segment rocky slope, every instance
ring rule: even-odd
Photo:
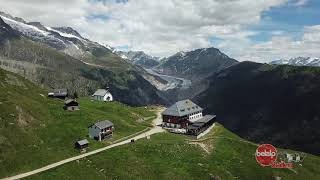
[[[320,155],[320,143],[320,135],[318,130],[320,127],[320,108],[319,104],[320,94],[320,68],[311,67],[281,66],[254,63],[252,62],[243,62],[224,70],[210,77],[210,87],[198,97],[196,98],[200,103],[208,112],[217,114],[218,119],[223,125],[237,134],[247,139],[260,143],[270,143],[280,147],[295,149]]]
[[[156,67],[157,71],[163,74],[171,75],[180,77],[188,79],[194,81],[210,76],[210,75],[234,64],[238,62],[237,61],[229,57],[221,52],[215,48],[205,48],[199,49],[193,51],[185,52],[179,52],[174,55],[167,58],[163,59],[160,65]]]
[[[117,51],[116,54],[117,54],[123,58],[129,60],[129,62],[134,63],[132,64],[138,65],[144,68],[149,69],[154,67],[158,65],[159,65],[159,58],[148,55],[142,51],[130,51],[126,52],[122,51]]]

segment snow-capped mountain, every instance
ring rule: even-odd
[[[320,68],[320,60],[319,58],[305,57],[295,57],[297,58],[292,58],[288,60],[284,59],[282,59],[270,62],[270,64],[280,65],[284,64],[298,66],[319,66]]]
[[[78,58],[84,56],[89,53],[96,55],[99,54],[103,54],[100,52],[112,53],[113,49],[109,46],[105,44],[101,44],[92,41],[83,37],[75,30],[70,27],[47,27],[43,25],[39,22],[27,22],[21,18],[14,17],[6,13],[0,12],[0,16],[6,24],[7,24],[15,30],[19,32],[24,36],[34,41],[39,42],[46,44],[51,47],[56,49],[62,51],[67,54]]]
[[[122,51],[116,51],[115,53],[117,54],[124,59],[126,59],[132,63],[148,69],[156,66],[159,64],[159,57],[155,57],[148,55],[142,51],[130,51],[126,52]]]
[[[17,36],[17,33],[7,24],[0,18],[0,45],[6,38],[15,37]]]

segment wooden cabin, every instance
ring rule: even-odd
[[[80,150],[81,152],[85,152],[89,145],[89,143],[87,139],[82,139],[84,140],[77,141],[75,144],[75,148]]]
[[[113,123],[107,120],[103,121],[101,121],[94,124],[90,126],[89,127],[89,137],[95,139],[99,141],[103,141],[102,140],[111,138],[113,135],[114,127]]]
[[[54,98],[65,99],[67,96],[68,98],[68,90],[66,89],[54,89],[54,90],[48,93],[48,97]]]
[[[80,110],[79,107],[79,105],[77,101],[73,99],[69,99],[65,101],[64,110],[73,111]]]

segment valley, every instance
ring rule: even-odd
[[[199,48],[178,52],[163,58],[149,55],[143,51],[133,51],[128,47],[123,47],[127,51],[119,50],[104,43],[91,40],[70,27],[50,27],[37,22],[28,22],[21,18],[0,11],[0,178],[19,179],[98,179],[239,179],[320,179],[320,143],[320,105],[320,71],[318,58],[302,57],[278,60],[267,63],[259,63],[248,61],[239,61],[225,54],[215,47]],[[280,153],[304,155],[303,161],[296,161],[292,169],[283,169],[260,166],[256,159],[256,151],[259,144],[273,144]],[[214,119],[207,134],[200,138],[190,134],[169,133],[171,128],[188,131],[191,126],[197,130],[208,125],[208,121],[204,122],[191,121],[190,117],[196,118],[202,114],[202,109],[204,114],[211,114]],[[67,89],[72,102],[79,103],[80,110],[74,111],[63,110],[66,101],[47,97],[48,93],[55,89]],[[112,131],[112,138],[101,141],[94,140],[97,136],[91,136],[89,127],[106,120],[112,121],[108,131]],[[75,143],[88,138],[89,147],[84,154],[75,148]],[[185,106],[177,110],[169,110],[168,114],[161,113],[170,106],[181,100],[187,100]],[[112,95],[111,100],[102,101],[105,95],[96,95],[97,88]],[[99,139],[106,134],[106,127],[93,131],[99,133]],[[193,108],[188,106],[191,100],[197,103]],[[195,110],[189,114],[183,112]]]
[[[164,87],[163,87],[159,90],[166,91],[172,89],[177,89],[175,88],[182,89],[188,89],[191,85],[192,84],[191,80],[186,79],[178,77],[167,75],[161,74],[156,71],[152,69],[146,69],[146,70],[149,74],[157,76],[163,79],[167,82]]]

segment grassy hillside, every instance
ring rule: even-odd
[[[154,112],[141,108],[132,108],[116,102],[111,103],[93,102],[86,98],[79,99],[80,107],[81,110],[76,112],[66,112],[62,109],[63,105],[63,101],[59,100],[49,99],[46,96],[46,91],[36,86],[32,83],[14,74],[0,70],[0,168],[0,178],[35,169],[53,162],[55,162],[80,153],[73,148],[76,140],[87,138],[87,127],[92,124],[100,120],[111,120],[115,125],[115,133],[112,141],[131,134],[145,129],[149,126],[150,122],[155,116]],[[111,141],[107,141],[102,143],[90,140],[90,150],[104,146]]]
[[[210,88],[203,93],[199,98],[200,103],[207,111],[217,114],[221,123],[226,127],[242,137],[256,142],[265,143],[272,143],[278,146],[308,152],[320,155],[320,130],[320,108],[319,104],[320,94],[320,68],[310,67],[279,66],[246,62],[242,62],[223,71],[209,78],[211,82]]]
[[[80,177],[83,179],[272,179],[277,176],[282,177],[282,179],[320,179],[320,174],[319,165],[320,161],[319,157],[308,155],[301,166],[296,164],[293,170],[283,169],[273,169],[261,166],[257,164],[254,154],[257,146],[238,137],[218,124],[205,138],[197,142],[202,144],[204,149],[197,144],[189,144],[196,142],[192,142],[184,136],[166,133],[156,135],[152,136],[150,140],[140,140],[134,143],[115,148],[88,158],[62,166],[58,168],[27,178],[28,179],[77,179]]]

